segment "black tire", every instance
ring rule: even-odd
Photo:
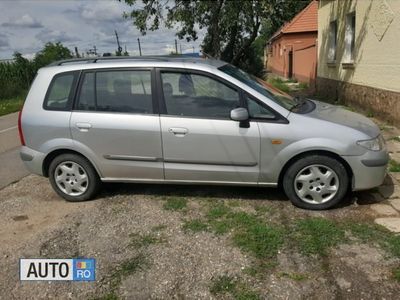
[[[310,155],[299,159],[289,166],[284,175],[282,184],[285,193],[294,205],[301,208],[313,210],[322,210],[331,208],[343,200],[348,190],[349,184],[349,176],[343,164],[338,160],[329,156],[317,155]],[[303,200],[298,196],[295,190],[295,180],[299,172],[312,165],[319,165],[327,167],[334,171],[336,174],[339,182],[339,186],[334,196],[325,202],[321,203],[310,203]],[[311,187],[312,183],[306,183],[311,185],[305,188],[313,189],[317,187],[315,186]],[[301,183],[299,189],[302,189]],[[316,181],[315,184],[319,184]],[[311,197],[307,195],[306,197]]]
[[[90,162],[85,158],[79,155],[70,153],[66,153],[58,156],[53,159],[49,166],[49,180],[53,188],[57,194],[66,200],[72,202],[76,202],[88,200],[93,199],[96,195],[100,189],[101,185],[101,181],[96,171]],[[57,185],[55,177],[56,168],[61,164],[67,162],[73,162],[79,165],[83,169],[87,176],[88,180],[85,192],[79,195],[70,195],[65,192]]]

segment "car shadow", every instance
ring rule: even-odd
[[[394,193],[395,187],[394,189],[395,184],[391,176],[387,174],[382,185],[379,187],[368,190],[358,191],[356,192],[352,192],[352,203],[355,203],[359,205],[369,205],[379,203],[386,200],[384,199],[389,197]]]
[[[189,197],[212,198],[237,199],[251,200],[288,201],[288,199],[281,189],[274,188],[256,187],[232,186],[202,185],[149,184],[127,183],[104,183],[102,190],[98,197],[109,197],[119,195],[148,195],[155,196],[178,197]]]

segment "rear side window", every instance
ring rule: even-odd
[[[44,103],[44,108],[48,110],[53,110],[66,111],[71,109],[74,95],[75,87],[78,75],[78,72],[70,72],[58,74],[54,77],[47,92]]]
[[[93,111],[116,112],[122,112],[148,114],[153,113],[151,82],[151,71],[147,70],[123,70],[121,71],[100,71],[93,73],[86,73],[83,78],[77,108],[78,110]]]

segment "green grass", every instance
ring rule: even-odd
[[[306,83],[301,82],[300,84],[299,82],[299,88],[302,89],[307,89],[308,88],[308,84]]]
[[[252,290],[245,284],[234,278],[226,275],[223,275],[213,280],[212,284],[210,287],[210,293],[216,296],[227,293],[231,295],[235,300],[255,300],[260,299],[259,294]]]
[[[234,290],[236,286],[236,282],[235,281],[232,277],[225,275],[223,275],[213,280],[212,284],[210,288],[210,292],[215,295],[217,294],[224,293],[233,293]]]
[[[181,197],[168,197],[166,200],[166,201],[163,206],[164,209],[167,210],[177,211],[185,209],[187,206],[187,201],[185,198]]]
[[[334,223],[335,222],[322,218],[309,218],[298,221],[295,225],[293,234],[299,248],[302,253],[307,255],[311,254],[323,256],[327,256],[330,248],[346,241],[345,235],[345,231]]]
[[[210,207],[206,215],[209,220],[214,220],[222,217],[229,213],[231,210],[230,208],[224,205],[224,203],[220,203],[216,202],[218,203],[213,203]]]
[[[234,243],[243,250],[253,255],[258,258],[274,258],[284,243],[284,236],[282,230],[271,225],[267,225],[262,221],[258,219],[253,220],[243,213],[236,217],[240,220],[237,220],[244,223],[239,223],[235,231],[233,238]]]
[[[400,163],[393,159],[390,159],[389,164],[389,171],[392,172],[400,172]]]
[[[24,102],[25,96],[24,94],[23,96],[19,96],[14,98],[8,99],[0,99],[0,116],[8,114],[21,110],[22,107]]]
[[[138,233],[134,233],[129,235],[130,239],[129,247],[136,249],[145,248],[153,244],[157,244],[165,241],[161,238],[153,234],[146,234],[142,235]]]
[[[400,235],[395,235],[382,226],[374,224],[356,223],[349,221],[342,225],[344,229],[348,231],[355,237],[364,243],[370,244],[374,244],[379,246],[389,254],[395,257],[400,258]]]
[[[282,79],[278,78],[272,78],[267,81],[274,86],[276,88],[286,93],[290,92],[290,89]]]
[[[199,219],[193,219],[195,220],[185,221],[182,227],[185,232],[196,232],[207,231],[208,229],[208,224]]]

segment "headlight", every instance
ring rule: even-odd
[[[382,136],[380,135],[374,139],[357,141],[357,144],[369,150],[374,151],[379,151],[383,149],[385,142]]]

